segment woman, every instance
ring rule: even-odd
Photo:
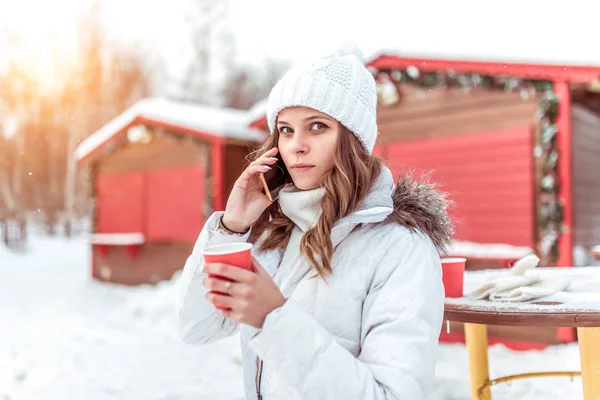
[[[207,221],[183,270],[177,307],[179,333],[187,343],[206,344],[241,331],[242,359],[247,399],[402,399],[417,400],[426,398],[432,386],[438,338],[442,322],[444,294],[439,253],[449,242],[452,228],[446,213],[446,201],[431,186],[403,177],[395,186],[390,170],[371,154],[377,138],[375,82],[358,51],[343,51],[292,69],[276,84],[269,97],[267,115],[271,136],[236,182],[223,212],[214,213]],[[253,272],[226,265],[204,264],[202,249],[214,245],[249,241],[253,243]],[[290,173],[293,184],[283,189],[272,203],[262,191],[259,175],[275,163],[278,151]],[[224,276],[234,283],[210,277],[206,274]],[[214,306],[229,307],[230,311],[219,311]]]

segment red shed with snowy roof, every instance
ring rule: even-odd
[[[375,152],[386,160],[395,174],[406,168],[432,172],[432,180],[440,182],[455,203],[452,213],[456,223],[456,242],[452,250],[454,255],[463,255],[472,260],[501,260],[505,264],[535,250],[545,265],[571,266],[576,263],[585,265],[591,259],[575,260],[577,248],[584,253],[600,241],[600,176],[597,172],[600,155],[600,99],[597,86],[600,75],[600,66],[574,66],[409,58],[384,53],[368,63],[377,79],[381,98],[377,116],[381,136]],[[490,338],[518,347],[530,347],[532,343],[555,343],[574,340],[574,331],[568,328],[548,329],[532,327],[512,328],[490,327]],[[452,329],[454,335],[463,329],[456,324]]]
[[[264,140],[264,133],[249,126],[253,115],[247,111],[210,107],[155,98],[149,98],[138,102],[82,142],[76,151],[76,158],[81,166],[89,167],[95,207],[92,241],[92,276],[96,279],[127,284],[154,283],[171,277],[174,272],[182,268],[207,217],[214,210],[224,209],[228,193],[244,167],[245,159],[251,148]]]
[[[523,251],[518,249],[530,249],[540,255],[545,265],[574,266],[575,248],[587,250],[600,242],[600,208],[594,206],[600,195],[600,179],[595,171],[600,153],[600,142],[592,138],[600,132],[600,110],[596,85],[600,77],[600,66],[575,66],[410,58],[385,54],[373,59],[369,64],[377,78],[381,101],[378,111],[380,139],[376,152],[388,161],[392,170],[397,173],[402,169],[433,170],[433,180],[441,182],[456,204],[453,217],[457,222],[457,255],[473,256],[482,249],[464,243],[511,245],[515,248],[514,255],[507,250],[505,260],[517,258]]]

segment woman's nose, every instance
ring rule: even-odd
[[[294,135],[292,145],[292,151],[295,153],[306,153],[309,151],[309,147],[306,139],[304,134],[301,133],[299,134]]]

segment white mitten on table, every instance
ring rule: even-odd
[[[509,274],[515,276],[523,276],[529,271],[533,269],[538,265],[540,260],[539,257],[534,254],[529,255],[525,256],[515,262],[514,266],[509,269]]]
[[[515,264],[508,272],[508,274],[500,277],[490,279],[487,283],[472,293],[473,298],[480,300],[489,299],[496,294],[513,290],[527,285],[531,285],[539,281],[538,275],[530,273],[526,275],[526,273],[536,267],[540,260],[536,255],[532,254],[519,259]]]
[[[495,294],[516,289],[526,285],[532,284],[538,281],[538,276],[503,276],[491,280],[481,287],[472,293],[473,298],[480,300],[492,298],[490,297]]]
[[[492,293],[489,297],[490,300],[495,301],[510,301],[519,302],[528,301],[548,296],[565,289],[568,286],[569,282],[564,279],[554,278],[544,278],[530,285],[524,286],[509,290],[495,293]]]

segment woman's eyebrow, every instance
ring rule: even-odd
[[[333,119],[327,116],[323,115],[314,115],[303,119],[302,122],[306,122],[318,119],[324,119],[328,120],[333,121]],[[279,124],[290,125],[288,122],[282,120],[278,120],[277,122],[278,126]]]
[[[314,115],[316,116],[311,116],[304,119],[303,118],[303,122],[306,122],[317,119],[324,119],[332,121],[332,118],[329,117],[324,115]]]

